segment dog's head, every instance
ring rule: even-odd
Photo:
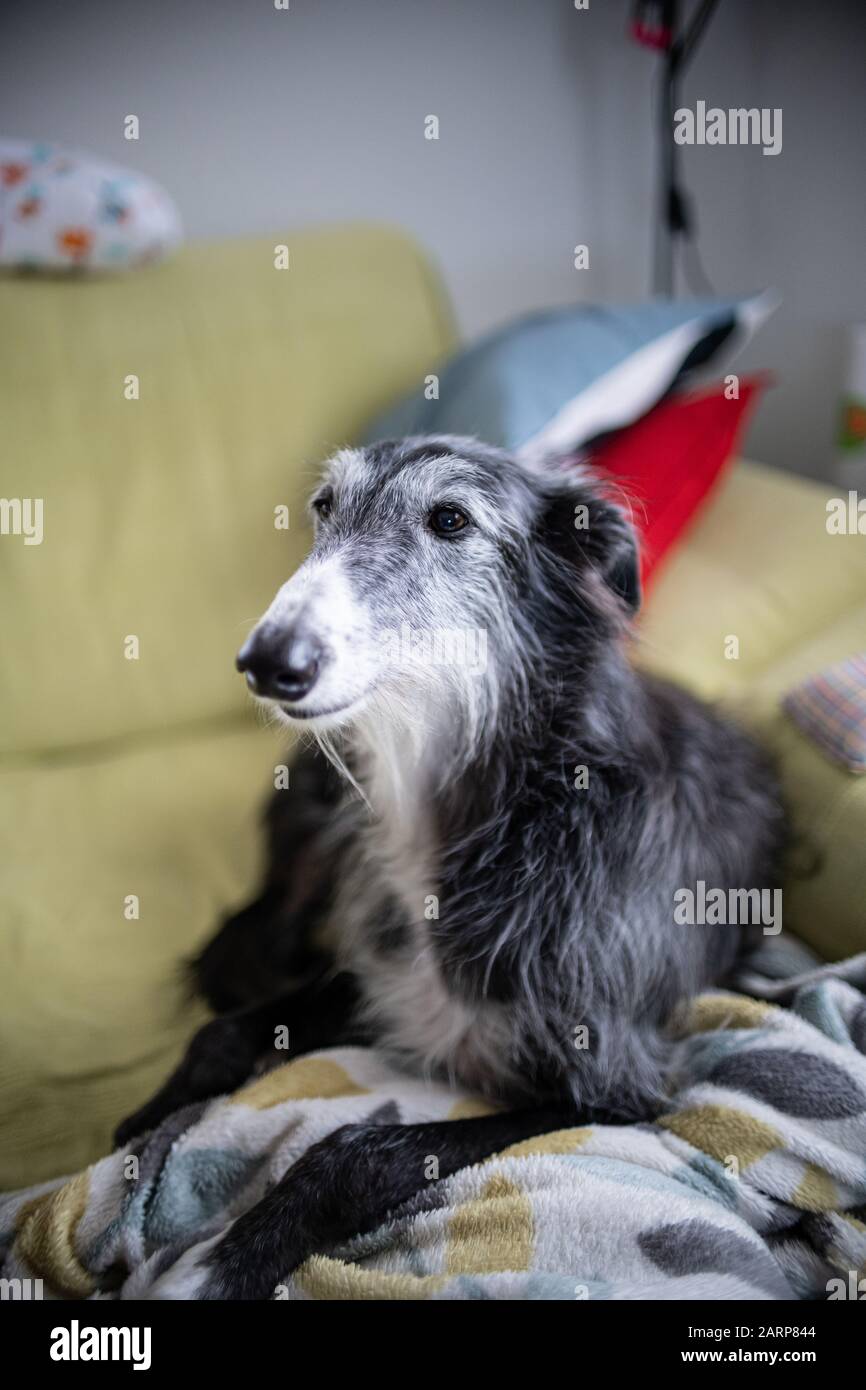
[[[385,718],[398,712],[407,720],[446,719],[477,730],[507,702],[529,701],[540,688],[585,669],[599,645],[617,640],[639,603],[638,561],[633,531],[623,515],[579,469],[535,468],[474,439],[431,435],[342,450],[329,461],[310,503],[316,538],[308,559],[280,589],[237,656],[252,693],[272,703],[291,722],[305,722],[316,732],[350,724],[367,714]]]

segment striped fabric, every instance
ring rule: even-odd
[[[783,707],[800,728],[822,748],[833,760],[841,763],[855,773],[866,773],[866,652],[854,656],[809,679],[784,697]]]
[[[676,1086],[657,1120],[629,1125],[586,1124],[537,1136],[439,1181],[434,1164],[422,1189],[377,1228],[313,1256],[274,1287],[275,1300],[831,1300],[863,1297],[866,1283],[866,998],[851,985],[835,978],[801,986],[791,1010],[732,993],[710,992],[693,1000],[677,1042]],[[138,1142],[133,1155],[120,1150],[75,1175],[0,1198],[0,1279],[41,1282],[42,1297],[71,1299],[197,1299],[207,1284],[207,1255],[235,1218],[252,1207],[311,1145],[346,1123],[388,1121],[411,1123],[487,1113],[480,1099],[401,1072],[382,1052],[349,1047],[297,1058],[257,1077],[232,1096],[184,1108]],[[793,943],[766,938],[760,970],[784,978]]]

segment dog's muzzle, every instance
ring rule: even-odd
[[[237,655],[236,667],[245,676],[248,687],[255,695],[285,702],[297,702],[311,691],[319,676],[323,654],[321,646],[314,638],[270,625],[255,629]]]

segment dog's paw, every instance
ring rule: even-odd
[[[221,1234],[198,1243],[188,1249],[144,1291],[138,1296],[149,1301],[187,1301],[208,1299],[207,1288],[212,1276],[208,1263],[208,1257],[221,1238]]]
[[[153,1130],[172,1112],[171,1108],[159,1103],[158,1095],[125,1118],[114,1131],[113,1139],[115,1148],[123,1148],[136,1138],[141,1137]]]
[[[153,1129],[172,1114],[197,1102],[207,1101],[228,1093],[240,1087],[252,1073],[256,1060],[256,1052],[238,1019],[230,1015],[218,1017],[205,1024],[192,1039],[180,1064],[156,1094],[141,1107],[121,1122],[114,1135],[116,1145],[121,1146]]]
[[[233,1226],[189,1248],[137,1296],[151,1301],[269,1301],[275,1298],[279,1286],[270,1282],[256,1258],[256,1251],[251,1248],[241,1260],[225,1259],[225,1241]]]

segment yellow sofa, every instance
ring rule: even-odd
[[[4,497],[42,497],[45,535],[39,546],[0,536],[3,623],[0,742],[0,831],[4,851],[0,910],[0,1187],[10,1188],[78,1169],[107,1149],[113,1124],[158,1085],[203,1013],[186,999],[180,963],[252,889],[259,861],[258,808],[286,748],[274,731],[257,726],[232,663],[242,634],[307,548],[301,505],[317,461],[433,368],[455,341],[448,306],[422,255],[406,238],[385,228],[349,227],[191,248],[164,266],[111,280],[8,278],[0,282],[0,386]],[[788,789],[826,857],[818,877],[791,880],[786,921],[831,954],[864,947],[866,783],[832,767],[778,713],[778,694],[800,676],[865,644],[866,545],[825,535],[822,489],[745,464],[731,476],[659,580],[643,622],[641,658],[702,690],[737,700],[782,755]],[[274,245],[290,244],[290,270],[274,268]],[[724,637],[740,636],[740,661],[724,660]],[[288,506],[289,529],[274,525]]]

